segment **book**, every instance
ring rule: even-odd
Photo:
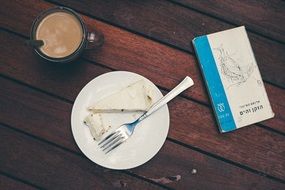
[[[219,32],[194,38],[192,42],[195,50],[208,92],[217,121],[221,133],[232,131],[242,127],[247,126],[274,117],[274,114],[267,96],[257,63],[244,26],[239,27]]]

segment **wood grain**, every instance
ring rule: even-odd
[[[95,25],[105,33],[106,42],[102,49],[96,52],[86,52],[85,58],[107,66],[117,70],[126,70],[142,74],[159,86],[169,89],[173,87],[182,79],[187,75],[191,76],[196,84],[190,89],[183,94],[198,101],[205,102],[209,102],[201,76],[200,72],[194,57],[190,55],[166,46],[154,42],[133,34],[92,19],[85,17],[84,18],[90,28]],[[1,23],[11,30],[18,31],[27,36],[30,24],[36,15],[41,11],[50,7],[51,5],[47,3],[41,3],[35,8],[27,7],[28,4],[21,1],[19,5],[11,4],[9,9],[20,9],[16,7],[19,6],[24,7],[30,10],[26,12],[19,10],[20,14],[26,15],[20,18],[23,19],[20,23],[13,18],[13,15],[5,16],[8,20],[4,19]],[[273,109],[276,114],[275,118],[265,123],[268,126],[284,133],[285,133],[285,116],[280,111],[285,109],[285,101],[276,101],[279,99],[285,98],[284,90],[274,87],[269,84],[265,84],[266,88],[272,90],[268,92]],[[281,71],[285,67],[277,68]],[[278,98],[270,94],[278,95]],[[12,49],[9,54],[14,54],[12,51]],[[260,50],[264,52],[268,50]],[[10,60],[16,64],[14,60]],[[41,77],[40,73],[37,77]],[[22,48],[18,51],[23,51]],[[9,14],[9,11],[5,11]]]
[[[1,141],[0,148],[0,167],[8,173],[12,174],[17,177],[22,179],[31,181],[37,185],[47,189],[118,189],[123,187],[127,189],[136,189],[140,188],[145,189],[164,189],[147,182],[127,175],[117,171],[105,170],[99,167],[84,157],[71,153],[28,136],[7,128],[0,125],[0,135]]]
[[[191,43],[192,39],[197,36],[211,33],[235,27],[237,25],[232,25],[213,18],[192,10],[171,3],[166,1],[155,0],[149,1],[135,1],[131,0],[119,2],[115,0],[103,1],[98,0],[92,1],[84,1],[52,0],[52,2],[56,2],[95,17],[138,33],[140,33],[151,38],[194,53]],[[262,37],[249,32],[249,36],[263,79],[271,82],[280,86],[285,87],[285,66],[284,68],[285,57],[284,53],[285,49],[285,45]],[[252,23],[260,23],[274,25],[274,27],[264,27],[262,31],[272,31],[278,35],[279,39],[284,41],[284,28],[281,23],[284,18],[283,8],[285,3],[274,4],[268,1],[272,8],[267,8],[272,12],[267,16],[270,11],[263,12],[267,7],[266,5],[254,7],[254,14],[245,14],[258,19],[262,20],[262,22],[252,21]],[[234,10],[246,11],[250,12],[249,8],[245,9],[237,7],[228,12],[235,18],[239,18],[239,14]],[[208,4],[204,0],[199,2],[194,2],[191,4]],[[264,14],[264,16],[255,17],[256,14]],[[212,6],[203,6],[206,7],[212,10]],[[242,21],[238,24],[249,24]],[[217,3],[222,7],[225,3]],[[274,30],[278,27],[278,33]],[[221,15],[224,11],[220,11]],[[270,17],[270,20],[265,20]],[[271,23],[272,19],[275,22]],[[233,3],[227,3],[232,5]],[[225,4],[225,9],[227,8]]]
[[[144,173],[147,169],[152,179],[157,181],[165,178],[178,175],[181,176],[181,180],[176,183],[170,183],[169,186],[178,189],[199,189],[203,190],[208,189],[274,189],[284,188],[284,184],[281,185],[273,183],[268,180],[264,180],[261,176],[249,175],[249,173],[242,169],[238,168],[226,163],[221,164],[220,160],[213,159],[209,157],[178,145],[167,141],[160,152],[152,161],[148,162],[146,167],[140,167],[135,169],[135,172],[140,173]],[[161,167],[158,171],[157,166]]]
[[[168,141],[166,141],[165,145],[155,157],[146,164],[134,169],[130,170],[132,173],[157,182],[172,188],[183,189],[193,187],[200,189],[219,189],[223,187],[229,189],[248,189],[252,188],[261,189],[280,188],[285,187],[285,185],[247,171],[243,169],[208,156]],[[6,79],[0,78],[1,101],[2,109],[0,107],[0,117],[1,121],[20,130],[78,153],[80,152],[73,140],[69,125],[70,118],[71,104],[59,100]],[[60,165],[69,165],[72,161],[68,155],[65,162],[61,160]],[[57,158],[58,156],[54,151],[55,148],[48,146],[50,154]],[[98,175],[105,175],[100,166],[92,170],[98,171]],[[41,142],[39,146],[33,150],[44,149],[47,145]],[[0,162],[9,154],[0,152]],[[22,178],[22,176],[15,172],[13,167],[7,171],[10,171],[15,175]],[[9,149],[17,152],[12,143]],[[4,144],[1,148],[7,151],[8,146]],[[177,181],[170,177],[181,176]],[[81,164],[86,159],[74,162]],[[198,173],[193,173],[194,168]],[[1,139],[6,140],[0,134]],[[48,160],[50,156],[48,154],[46,159]],[[17,107],[16,111],[12,106]],[[170,116],[174,119],[177,120],[174,116]],[[91,168],[92,163],[88,162]],[[167,182],[164,180],[171,178]],[[224,181],[225,177],[229,180]],[[5,160],[3,164],[7,165]],[[13,138],[9,136],[6,138]]]
[[[63,125],[68,127],[71,104],[79,90],[86,82],[102,73],[110,71],[110,69],[100,67],[81,60],[68,67],[57,67],[53,65],[43,63],[32,55],[32,51],[22,46],[23,38],[1,31],[1,41],[12,46],[1,46],[0,64],[0,73],[15,79],[45,92],[53,94],[58,98],[53,98],[21,85],[11,84],[1,81],[1,90],[0,119],[7,124],[34,135],[65,147],[73,147],[72,151],[78,151],[71,138],[70,133]],[[284,151],[285,147],[284,137],[258,127],[254,126],[224,135],[219,135],[210,109],[183,98],[179,98],[170,104],[172,122],[169,137],[202,150],[264,173],[263,175],[269,175],[284,180],[285,174]],[[192,74],[196,84],[192,91],[187,91],[184,95],[199,101],[207,103],[207,98],[194,57],[185,53],[152,41],[126,31],[92,19],[84,17],[89,28],[95,25],[106,34],[106,42],[104,48],[95,52],[85,53],[85,58],[114,69],[129,70],[145,75],[161,87],[170,89],[187,74]],[[167,141],[165,148],[161,152],[170,156],[162,157],[153,165],[158,167],[164,161],[166,166],[159,168],[140,167],[131,171],[138,175],[159,182],[163,178],[178,174],[185,177],[186,181],[173,181],[166,186],[184,188],[195,184],[193,176],[187,173],[187,167],[195,168],[182,160],[179,168],[177,164],[177,155],[181,154],[185,155],[184,159],[188,160],[192,158],[192,154],[196,153],[198,159],[189,163],[203,164],[207,168],[199,168],[203,175],[198,184],[205,188],[215,187],[220,188],[224,185],[231,189],[242,184],[245,189],[256,188],[263,188],[283,189],[279,183],[275,184],[270,179],[258,176],[244,170],[188,149],[184,151],[182,146]],[[6,2],[0,9],[0,20],[1,26],[24,36],[28,36],[29,24],[38,12],[51,6],[51,4],[38,1],[31,1],[33,5],[18,0],[16,5]],[[25,146],[33,147],[27,151],[27,155],[22,151],[15,152],[6,149],[1,152],[0,156],[5,162],[0,163],[1,168],[3,163],[9,171],[24,179],[31,179],[40,185],[45,183],[42,178],[35,176],[37,172],[44,170],[42,163],[36,163],[36,169],[31,171],[28,176],[24,176],[33,162],[40,159],[36,158],[26,162],[19,172],[16,164],[6,164],[8,159],[3,156],[3,151],[9,151],[12,158],[30,155],[41,147],[43,143],[48,146],[41,153],[49,158],[57,152],[53,146],[40,141],[38,146],[34,146],[34,141],[24,135]],[[266,87],[269,91],[270,101],[274,103],[273,110],[278,112],[276,119],[263,123],[277,130],[284,131],[284,103],[284,91],[267,83]],[[209,181],[208,178],[204,178],[209,171],[211,181],[213,177],[208,169],[214,166],[213,170],[217,170],[223,179],[217,178],[204,185],[201,181]],[[275,74],[277,70],[282,72],[284,68],[280,61],[273,69],[265,68],[266,73]],[[133,182],[133,178],[126,175],[127,181],[130,177],[131,188],[144,187],[140,183],[147,183],[143,181]],[[54,117],[54,130],[60,133],[54,137],[48,130]],[[63,175],[62,171],[67,166],[63,164],[58,175],[47,182],[58,182],[57,178]],[[236,174],[238,173],[236,181],[229,181],[225,184],[224,179]],[[269,53],[261,46],[264,41],[264,37],[256,36],[261,39],[258,51]],[[273,49],[274,56],[278,56],[282,50]],[[90,172],[85,170],[88,164],[82,164],[83,168],[79,172]],[[3,132],[4,136],[10,136],[2,139],[11,138],[10,133]],[[275,75],[276,80],[280,80],[282,85],[283,78]],[[109,183],[106,187],[102,184],[102,188],[112,187],[113,183]],[[27,120],[33,120],[31,125],[25,125]],[[170,169],[165,169],[168,162],[172,164]],[[55,163],[49,163],[45,166],[55,167]],[[62,157],[66,154],[75,155],[61,149],[64,153]],[[68,174],[67,180],[73,179],[72,174]],[[16,112],[12,109],[16,102],[17,107]],[[8,10],[17,10],[18,15]],[[48,112],[39,106],[49,108]],[[150,12],[153,12],[153,7],[148,7]],[[188,111],[181,113],[182,108]],[[115,184],[121,184],[120,179]],[[61,97],[65,99],[65,102],[61,101]],[[17,146],[21,140],[15,142]],[[9,147],[5,143],[2,147]],[[39,114],[34,116],[28,113]],[[95,185],[91,182],[86,185]],[[60,158],[58,164],[64,159]],[[210,165],[204,164],[206,160]],[[222,173],[221,168],[226,168]],[[156,23],[157,17],[153,17]],[[275,60],[269,57],[269,61]],[[71,161],[77,160],[71,157]],[[59,186],[63,186],[61,180]],[[264,184],[259,182],[265,180]],[[200,155],[206,158],[201,159]],[[166,10],[162,5],[162,10]],[[59,101],[53,105],[54,101]],[[66,139],[62,138],[66,134]],[[77,182],[72,182],[75,186]],[[65,164],[70,165],[69,161]],[[102,176],[99,171],[98,175]]]
[[[224,1],[212,0],[202,1],[180,0],[172,0],[182,4],[190,8],[195,9],[222,19],[235,24],[236,25],[246,25],[248,29],[249,29],[266,36],[270,38],[273,38],[284,43],[285,41],[285,35],[284,37],[285,29],[281,23],[285,20],[285,16],[284,12],[285,8],[285,2],[281,0],[262,0],[240,1],[234,1],[228,0]]]
[[[190,101],[183,98],[177,98],[169,104],[170,108],[171,123],[169,137],[193,146],[255,169],[276,177],[283,179],[285,178],[285,166],[284,159],[285,140],[284,136],[278,135],[271,132],[255,126],[248,127],[229,134],[220,135],[217,129],[212,113],[210,109]],[[11,126],[17,126],[30,132],[37,131],[37,136],[48,133],[54,143],[62,140],[66,147],[74,144],[69,126],[71,108],[71,104],[66,103],[58,105],[60,100],[54,100],[46,96],[40,96],[40,94],[19,86],[6,83],[2,79],[0,87],[2,94],[0,103],[2,106],[0,120]],[[56,85],[61,87],[61,91],[66,94],[70,91],[65,91],[62,84],[53,82],[42,83],[38,78],[40,85],[36,88],[50,88],[54,85],[53,89],[57,89]],[[48,124],[55,128],[60,127],[59,132],[55,134],[50,134],[48,127],[43,127]],[[20,105],[16,114],[13,108],[10,113],[8,110],[12,108],[14,103]],[[23,123],[19,123],[18,120],[27,120],[32,123],[28,125]],[[25,109],[31,107],[30,102],[37,102],[31,105],[37,107],[25,112]],[[85,69],[91,72],[91,67],[95,70],[100,70],[100,67],[91,65],[90,69]],[[38,131],[36,126],[41,126],[42,131]],[[45,112],[47,107],[52,112]],[[54,78],[50,72],[49,77]],[[44,102],[44,97],[49,99]],[[38,116],[37,113],[44,113]],[[68,86],[73,86],[70,82]]]
[[[18,189],[25,190],[33,190],[38,189],[34,187],[21,182],[17,180],[15,180],[4,175],[1,175],[0,173],[0,189],[5,190],[14,190]]]

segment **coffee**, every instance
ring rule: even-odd
[[[44,40],[44,45],[40,49],[41,52],[46,55],[53,58],[63,58],[68,56],[75,52],[79,47],[83,40],[84,36],[83,32],[84,32],[81,24],[77,17],[67,12],[59,11],[60,12],[55,12],[48,15],[44,18],[41,21],[38,25],[36,29],[36,36],[35,36],[37,40]]]
[[[88,31],[80,15],[71,9],[66,7],[54,7],[40,13],[34,21],[31,30],[30,40],[27,40],[26,44],[34,48],[35,53],[45,60],[50,62],[59,63],[66,63],[71,62],[75,60],[82,54],[84,50],[89,49],[96,49],[101,47],[104,41],[104,35],[99,31],[94,28],[92,30],[94,31]]]

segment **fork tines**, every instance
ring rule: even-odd
[[[101,149],[103,149],[104,152],[105,150],[105,154],[109,153],[111,151],[121,145],[127,138],[126,134],[120,130],[119,129],[117,130],[106,137],[101,141],[100,141],[98,145],[99,145]]]

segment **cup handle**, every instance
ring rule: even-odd
[[[102,32],[96,30],[92,32],[88,32],[87,35],[87,44],[86,49],[94,49],[98,48],[102,46],[104,42],[104,36]]]

